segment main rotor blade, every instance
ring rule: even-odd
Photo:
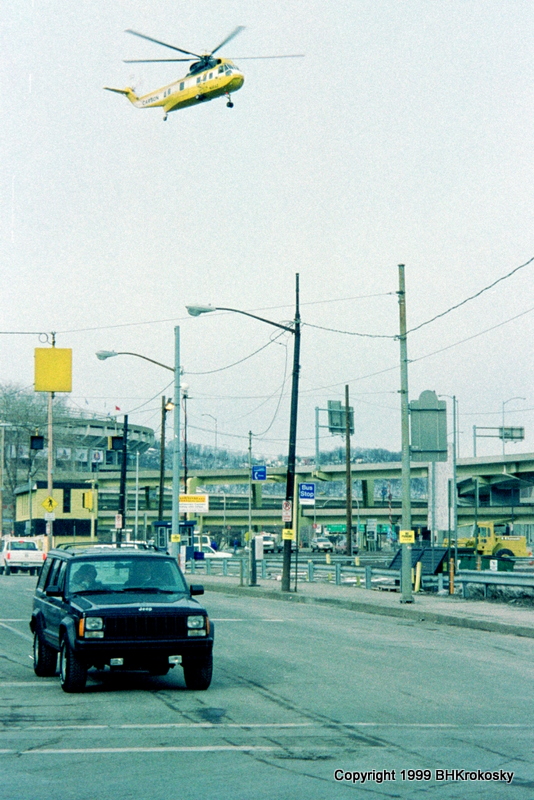
[[[228,57],[229,60],[236,61],[248,60],[265,59],[295,58],[305,57],[305,54],[290,54],[286,55],[280,55],[264,56],[242,57]]]
[[[215,53],[236,36],[243,30],[245,26],[239,26],[234,29],[234,31],[227,36],[213,51],[212,49],[211,56]]]
[[[172,62],[189,62],[195,60],[191,58],[169,58],[167,59],[147,59],[127,60],[123,60],[123,63],[149,63]]]
[[[136,36],[160,45],[177,51],[185,54],[194,56],[196,58],[200,58],[201,56],[174,46],[161,41],[138,32],[128,28],[125,32],[129,33]]]

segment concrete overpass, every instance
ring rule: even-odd
[[[523,531],[532,542],[534,538],[534,453],[503,457],[499,456],[458,459],[457,468],[458,508],[459,524],[473,523],[475,513],[475,487],[478,479],[479,520],[512,520],[517,525],[526,525]],[[199,527],[211,533],[224,533],[230,536],[243,534],[248,528],[248,468],[211,470],[189,469],[188,493],[209,493],[209,511],[198,517]],[[355,488],[353,500],[353,525],[375,519],[379,525],[399,524],[401,516],[401,462],[384,462],[376,464],[354,463],[351,469]],[[317,473],[312,464],[301,465],[296,470],[297,482],[317,482],[317,504],[299,508],[299,529],[306,537],[311,535],[312,524],[327,525],[344,525],[346,521],[345,496],[345,465],[326,465]],[[145,531],[152,533],[152,523],[157,519],[159,472],[155,470],[128,471],[128,496],[127,527],[133,529],[136,521],[141,536]],[[285,467],[268,467],[266,485],[279,484],[280,492],[272,493],[261,483],[252,483],[252,529],[279,533],[283,527],[281,511],[286,475]],[[98,486],[97,516],[99,532],[113,529],[118,500],[120,474],[116,469],[102,468],[92,476]],[[413,462],[411,466],[412,488],[412,523],[415,528],[426,528],[428,520],[428,499],[426,491],[429,463]],[[164,519],[170,520],[172,499],[172,476],[168,471],[165,477]],[[337,481],[339,485],[334,492],[326,493],[327,485]],[[21,495],[28,490],[20,486]],[[419,487],[414,479],[422,479]],[[386,486],[386,495],[381,491]]]

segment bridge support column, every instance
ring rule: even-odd
[[[374,479],[362,479],[362,503],[364,508],[369,508],[374,506]]]

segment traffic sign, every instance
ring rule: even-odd
[[[282,502],[282,518],[283,522],[292,522],[292,502],[287,500]]]
[[[301,483],[299,486],[299,501],[301,505],[315,505],[315,483]]]
[[[267,477],[267,470],[266,465],[253,465],[252,468],[252,481],[266,481]]]
[[[402,544],[411,544],[415,543],[415,532],[412,530],[399,530],[399,542]]]
[[[44,507],[47,512],[53,512],[53,510],[57,507],[58,503],[53,497],[49,496],[40,504]]]

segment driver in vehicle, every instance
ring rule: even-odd
[[[154,574],[154,565],[144,560],[133,562],[130,571],[129,579],[125,585],[126,588],[135,588],[156,587],[159,585],[158,576]]]
[[[97,579],[97,571],[94,565],[86,563],[81,565],[71,579],[70,584],[71,591],[75,592],[92,590],[96,590],[102,588],[102,584]]]

